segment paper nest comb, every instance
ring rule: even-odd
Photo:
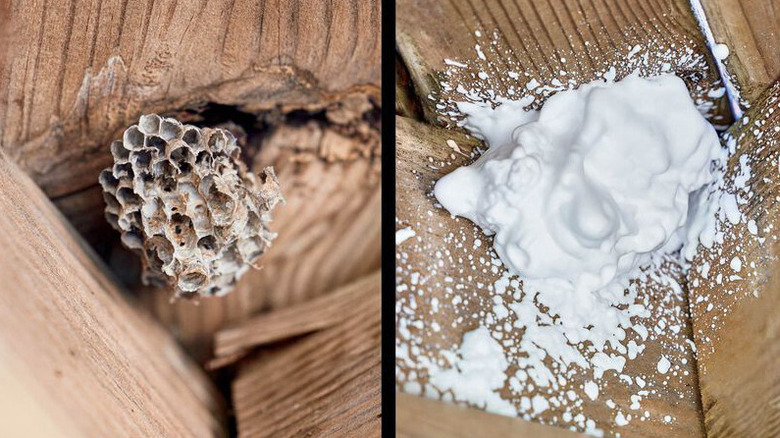
[[[267,167],[258,175],[249,172],[240,157],[240,149],[233,134],[223,129],[200,128],[182,124],[176,120],[152,114],[140,117],[139,123],[126,129],[122,139],[110,144],[115,165],[102,171],[99,178],[106,203],[105,215],[109,223],[120,232],[123,245],[141,254],[143,266],[142,279],[145,284],[173,287],[176,296],[221,296],[230,292],[240,277],[270,245],[276,235],[268,230],[271,210],[283,200],[273,168]]]

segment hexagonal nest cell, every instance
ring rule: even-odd
[[[174,288],[175,296],[221,296],[230,292],[243,273],[264,253],[276,236],[268,228],[273,208],[283,200],[273,168],[267,167],[258,175],[249,172],[240,157],[241,151],[233,134],[225,129],[200,128],[152,114],[141,116],[138,123],[125,130],[122,140],[116,140],[110,145],[115,165],[102,171],[99,178],[106,204],[105,215],[109,223],[122,234],[121,239],[125,246],[140,254],[143,266],[142,277],[143,284]]]

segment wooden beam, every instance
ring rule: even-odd
[[[59,197],[94,185],[96,176],[111,160],[107,145],[142,114],[170,112],[212,102],[237,106],[250,113],[280,107],[319,109],[354,93],[379,97],[381,2],[356,0],[287,2],[281,1],[224,0],[203,2],[178,2],[170,0],[84,2],[75,0],[54,4],[13,0],[11,11],[14,38],[7,67],[0,75],[0,147],[52,197]]]
[[[366,278],[367,294],[372,298],[365,307],[345,314],[342,323],[316,333],[244,364],[233,383],[232,390],[239,434],[243,438],[258,438],[263,437],[286,438],[307,436],[370,437],[381,437],[381,382],[380,321],[381,293],[380,276],[378,272]]]
[[[148,317],[129,305],[91,252],[36,185],[0,150],[0,248],[0,346],[5,371],[12,370],[14,379],[19,380],[66,436],[146,437],[153,436],[190,437],[217,437],[225,435],[217,408],[216,393],[205,376],[183,353],[174,340]]]
[[[727,59],[727,68],[733,75],[742,97],[750,104],[755,103],[766,89],[780,78],[780,0],[700,0],[716,42],[726,44],[729,48],[730,53]]]
[[[744,219],[737,225],[724,224],[724,242],[699,253],[691,269],[690,290],[694,334],[698,350],[698,369],[708,438],[767,437],[780,435],[780,345],[777,340],[780,336],[780,261],[780,182],[777,169],[780,147],[780,81],[768,89],[746,114],[745,123],[738,123],[728,132],[736,142],[736,154],[732,155],[728,168],[726,190],[746,200],[738,206]],[[734,182],[739,175],[744,173],[742,161],[746,158],[750,169],[748,184],[743,186]]]
[[[586,435],[551,426],[547,426],[514,418],[487,413],[482,411],[402,393],[396,393],[397,438],[470,438],[474,437],[511,438],[586,438]]]
[[[541,86],[555,86],[556,80],[565,85],[570,79],[578,83],[590,82],[614,66],[618,79],[638,68],[646,74],[670,71],[683,78],[697,101],[713,103],[712,119],[720,124],[728,124],[730,117],[724,98],[710,99],[708,92],[720,84],[718,72],[687,0],[664,0],[649,2],[642,0],[605,1],[589,0],[575,2],[558,0],[504,2],[499,0],[457,0],[446,2],[431,0],[398,0],[396,41],[399,52],[410,72],[428,123],[443,124],[447,122],[436,106],[440,101],[465,100],[458,88],[483,88],[483,92],[519,99],[522,94],[529,94],[525,86],[533,79]],[[467,67],[454,67],[447,59]],[[442,87],[442,82],[448,82],[449,88]],[[515,94],[508,94],[513,87]]]

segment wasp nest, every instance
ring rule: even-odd
[[[121,240],[125,246],[141,254],[143,265],[142,281],[146,284],[174,287],[177,296],[219,296],[230,292],[240,277],[270,245],[276,235],[269,231],[270,212],[282,199],[273,169],[267,168],[258,176],[248,171],[240,156],[240,148],[230,131],[183,125],[176,120],[152,114],[141,117],[138,124],[130,127],[124,132],[123,139],[112,142],[113,167],[103,170],[99,177],[106,203],[106,218],[114,228],[122,233]]]

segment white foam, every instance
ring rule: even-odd
[[[540,289],[548,288],[535,283],[555,282],[555,289],[588,292],[614,285],[622,291],[641,266],[646,266],[655,251],[672,252],[687,242],[698,244],[698,232],[690,236],[689,227],[699,231],[708,218],[706,209],[696,206],[698,192],[715,179],[709,165],[722,154],[716,133],[696,109],[683,82],[672,74],[646,79],[634,74],[617,83],[595,82],[552,96],[540,111],[522,111],[523,102],[507,103],[494,108],[472,104],[458,106],[468,116],[465,126],[487,142],[489,149],[475,164],[457,169],[437,182],[434,193],[441,204],[454,215],[466,217],[480,226],[488,235],[495,235],[494,248],[511,272]]]

